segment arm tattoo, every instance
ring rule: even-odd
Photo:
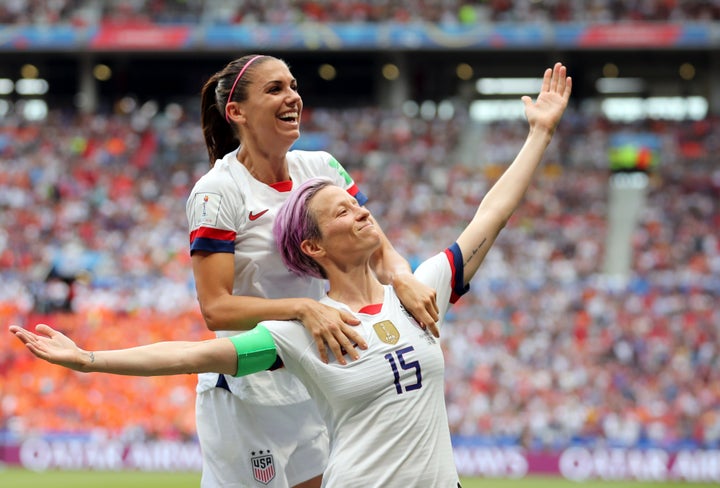
[[[92,365],[95,361],[94,351],[89,353],[90,357],[90,362]]]
[[[465,261],[463,264],[465,266],[469,264],[469,263],[475,255],[484,244],[486,242],[487,238],[483,238],[482,242],[472,251],[470,255]]]

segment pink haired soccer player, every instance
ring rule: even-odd
[[[233,61],[207,81],[201,93],[202,128],[212,168],[195,184],[187,203],[193,271],[201,310],[208,328],[222,338],[250,329],[262,320],[299,320],[312,336],[323,360],[330,354],[345,360],[340,350],[350,351],[350,360],[358,354],[353,344],[364,347],[364,342],[352,326],[359,322],[350,314],[318,302],[325,290],[325,281],[291,274],[284,266],[274,244],[272,230],[275,215],[292,188],[313,177],[328,177],[363,204],[367,200],[340,163],[327,152],[289,150],[299,137],[303,105],[296,80],[284,61],[268,55],[248,55]],[[202,487],[206,488],[248,486],[261,486],[265,488],[317,488],[327,461],[328,441],[327,429],[305,387],[292,375],[284,371],[237,378],[230,375],[200,374],[196,404],[196,425],[203,455]],[[394,284],[405,306],[417,320],[436,332],[437,310],[432,290],[416,281],[408,264],[383,236],[381,245],[373,256],[373,270],[383,282]]]
[[[383,234],[358,199],[328,178],[317,178],[301,184],[278,210],[273,229],[283,263],[294,275],[328,278],[329,288],[321,303],[358,319],[357,340],[365,345],[354,362],[335,357],[327,363],[319,352],[313,334],[297,320],[263,322],[245,334],[199,342],[168,342],[115,351],[86,351],[77,347],[69,338],[45,325],[37,325],[36,334],[12,325],[10,329],[37,357],[78,371],[136,375],[161,375],[212,371],[235,377],[281,369],[296,376],[311,394],[329,428],[332,446],[322,485],[328,487],[447,488],[460,486],[454,463],[444,399],[444,364],[439,339],[421,327],[404,311],[394,286],[381,284],[372,269],[373,254],[383,245]],[[560,62],[545,72],[541,91],[534,103],[528,96],[522,98],[530,128],[527,138],[517,157],[483,199],[473,218],[455,241],[444,250],[423,262],[414,273],[417,280],[436,292],[440,315],[439,328],[449,307],[464,294],[495,239],[521,201],[568,103],[572,83]]]

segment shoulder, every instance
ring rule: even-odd
[[[325,151],[321,151],[317,150],[313,151],[303,150],[292,150],[287,153],[288,161],[292,162],[316,164],[322,164],[326,165],[330,162],[328,161],[336,159],[331,154]]]
[[[190,194],[190,200],[199,194],[214,194],[221,195],[223,200],[235,202],[242,202],[247,191],[247,183],[243,178],[242,172],[238,171],[240,165],[234,166],[232,162],[235,152],[226,155],[223,159],[217,161],[213,167],[196,181]]]
[[[417,280],[435,289],[438,293],[444,295],[447,291],[447,299],[450,303],[454,303],[464,294],[468,291],[469,287],[464,284],[462,254],[457,243],[453,243],[450,247],[422,262],[413,273]],[[437,303],[441,303],[440,298]]]
[[[279,351],[303,351],[312,344],[314,343],[310,335],[300,321],[294,320],[270,320],[261,322],[261,325],[269,331]]]
[[[295,150],[288,152],[288,163],[294,171],[304,179],[320,176],[325,176],[330,178],[337,184],[346,188],[351,187],[354,183],[353,179],[336,158],[331,154],[325,151],[316,151]]]

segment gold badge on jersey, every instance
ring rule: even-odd
[[[375,324],[374,323],[373,327],[379,339],[384,342],[388,344],[396,344],[399,339],[399,333],[397,329],[391,321],[386,320]]]

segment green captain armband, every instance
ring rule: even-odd
[[[266,327],[259,325],[253,329],[245,333],[229,337],[235,347],[237,355],[237,371],[235,377],[247,375],[258,372],[268,370],[275,362],[277,358],[277,350],[272,336]]]

